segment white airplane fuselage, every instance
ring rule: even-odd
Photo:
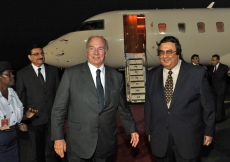
[[[57,67],[64,68],[87,61],[86,52],[86,42],[89,37],[95,35],[103,36],[108,40],[109,46],[108,55],[105,60],[106,65],[119,69],[125,68],[125,54],[126,53],[125,37],[129,35],[129,40],[132,39],[131,33],[126,32],[124,29],[124,15],[140,15],[144,16],[144,24],[142,24],[145,29],[144,33],[140,32],[145,40],[145,51],[148,64],[149,67],[153,67],[160,64],[157,54],[157,47],[156,42],[161,40],[165,35],[171,35],[178,38],[182,47],[182,55],[185,61],[190,62],[192,54],[198,54],[200,57],[200,63],[206,65],[210,65],[211,58],[213,54],[220,54],[220,62],[230,66],[230,46],[229,42],[230,36],[230,11],[229,7],[224,9],[179,9],[145,10],[137,10],[115,11],[103,13],[90,18],[84,23],[100,20],[103,20],[104,24],[103,29],[80,30],[66,34],[54,40],[44,47],[46,62]],[[203,22],[205,27],[203,32],[198,31],[197,23]],[[224,31],[219,32],[217,29],[216,22],[222,22]],[[165,24],[166,30],[165,32],[159,32],[159,24]],[[178,23],[184,24],[184,32],[181,32],[178,28]],[[138,37],[135,37],[135,41],[138,41]]]

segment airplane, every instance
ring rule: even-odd
[[[62,68],[66,68],[73,65],[87,61],[86,52],[86,42],[88,37],[96,35],[102,36],[107,39],[109,46],[108,55],[105,60],[105,64],[114,68],[126,71],[125,73],[127,101],[134,102],[144,102],[145,72],[150,68],[161,64],[157,55],[157,46],[156,42],[160,41],[164,36],[171,35],[178,38],[182,47],[182,55],[185,61],[191,62],[191,56],[194,54],[198,54],[203,65],[211,65],[211,58],[213,54],[220,54],[220,62],[230,66],[230,49],[229,45],[230,31],[230,23],[229,19],[230,15],[230,8],[211,8],[215,3],[211,3],[207,8],[199,9],[166,9],[144,10],[135,10],[113,11],[99,14],[90,18],[83,22],[82,26],[76,31],[68,33],[52,41],[43,48],[46,59],[46,63]]]

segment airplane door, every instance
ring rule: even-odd
[[[144,63],[145,65],[145,53],[146,37],[145,16],[143,15],[124,15],[123,17],[124,31],[124,45],[125,49],[124,49],[126,65],[125,71],[126,91],[126,97],[128,102],[134,102],[132,103],[140,102],[144,102],[145,100],[145,73],[146,75]]]
[[[145,16],[143,15],[125,15],[123,16],[124,32],[124,41],[125,53],[145,53],[144,48],[146,44],[146,31],[145,20]]]

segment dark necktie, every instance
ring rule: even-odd
[[[38,68],[38,78],[39,78],[41,83],[43,87],[45,87],[45,83],[43,75],[41,73],[41,68]]]
[[[96,74],[97,74],[96,77],[96,83],[98,95],[100,103],[100,109],[102,110],[104,107],[104,92],[100,77],[100,74],[101,70],[99,69],[97,69]]]
[[[165,91],[164,89],[167,104],[168,108],[169,108],[171,100],[173,96],[173,83],[172,72],[171,69],[168,73],[168,75],[165,85]]]

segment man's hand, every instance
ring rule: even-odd
[[[209,146],[212,142],[213,138],[214,137],[208,136],[204,136],[204,141],[203,145]]]
[[[139,139],[139,134],[136,132],[135,132],[131,134],[131,139],[130,143],[131,143],[133,147],[136,147],[137,143],[138,145]]]
[[[64,152],[66,152],[66,143],[64,139],[60,140],[55,140],[54,143],[54,148],[56,153],[62,158],[64,157]]]
[[[23,131],[27,131],[27,125],[23,123],[22,123],[18,124],[18,126],[19,130],[25,132]]]
[[[29,108],[26,112],[23,117],[23,121],[24,120],[32,118],[35,114],[35,113],[39,113],[37,112],[39,111],[31,108]]]

